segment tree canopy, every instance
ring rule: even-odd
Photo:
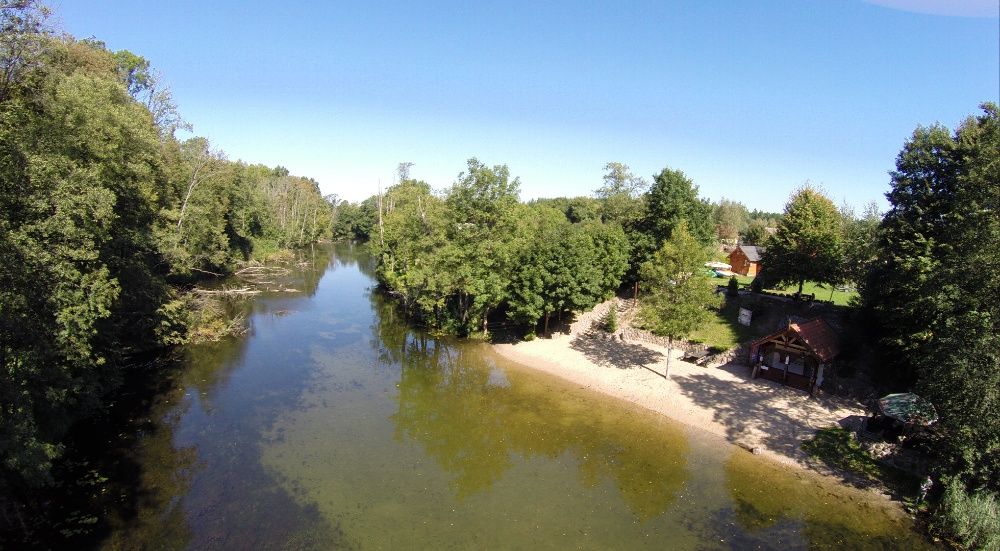
[[[654,333],[668,337],[671,341],[685,337],[708,321],[712,315],[710,308],[719,306],[720,299],[715,293],[714,286],[702,275],[704,263],[709,259],[708,250],[687,229],[687,222],[682,220],[663,244],[642,267],[642,283],[646,293],[641,304],[640,312],[644,325],[650,328]],[[669,359],[668,355],[668,370],[665,376],[669,376]]]
[[[939,409],[941,434],[937,447],[943,473],[958,476],[967,489],[1000,491],[1000,301],[1000,215],[1000,116],[996,104],[984,104],[981,116],[965,120],[953,134],[940,125],[917,128],[898,156],[888,197],[891,207],[881,224],[876,263],[862,291],[867,305],[873,310],[880,325],[884,379],[903,389],[913,386]]]
[[[787,204],[782,218],[778,225],[776,233],[767,240],[767,247],[762,256],[762,264],[768,284],[798,284],[800,294],[805,280],[823,283],[838,283],[842,278],[842,263],[843,259],[841,217],[832,201],[815,188],[806,185],[794,193]]]
[[[31,488],[48,482],[51,461],[61,453],[61,438],[73,422],[100,409],[134,363],[134,356],[177,342],[187,322],[183,301],[172,284],[210,273],[225,274],[238,262],[280,246],[295,246],[330,236],[330,209],[313,181],[274,173],[270,168],[231,162],[201,137],[179,142],[174,135],[179,122],[165,86],[159,85],[147,59],[127,51],[111,52],[97,40],[79,40],[52,32],[47,23],[48,10],[32,0],[0,3],[0,394],[0,488],[5,494],[28,495]]]

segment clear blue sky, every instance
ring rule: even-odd
[[[112,49],[128,49],[149,59],[171,87],[184,118],[233,159],[288,167],[293,173],[316,178],[325,192],[358,201],[391,182],[398,162],[415,162],[412,174],[440,189],[450,185],[472,155],[489,164],[506,164],[522,181],[522,198],[589,194],[599,186],[606,162],[621,161],[646,178],[667,166],[685,171],[709,199],[730,198],[762,210],[781,210],[790,192],[807,180],[824,187],[833,199],[858,205],[883,198],[896,154],[917,125],[940,122],[952,128],[985,101],[1000,101],[1000,38],[996,0],[655,1],[641,2],[409,2],[101,1],[51,0],[59,27],[75,36],[100,38]]]

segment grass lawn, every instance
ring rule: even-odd
[[[808,294],[813,294],[817,300],[832,300],[834,304],[841,306],[849,306],[851,299],[858,296],[858,292],[854,290],[848,291],[840,291],[835,289],[828,285],[807,281],[803,286],[803,293]],[[794,294],[798,289],[798,285],[794,284],[781,288],[768,289],[766,291],[790,294]],[[736,276],[741,288],[750,284],[754,278],[747,276],[740,276]],[[721,285],[728,283],[728,279],[724,278],[716,278],[714,281]]]
[[[747,342],[763,335],[758,328],[742,326],[738,323],[739,305],[735,302],[730,302],[716,315],[712,317],[710,321],[689,336],[689,340],[703,343],[708,346],[727,350],[736,346],[742,342]]]

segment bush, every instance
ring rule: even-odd
[[[738,296],[738,292],[739,284],[737,278],[733,275],[728,282],[727,295],[731,297],[735,297]]]
[[[971,549],[980,549],[994,551],[1000,550],[1000,504],[995,495],[987,492],[968,494],[962,484],[954,479],[946,483],[945,491],[937,513],[936,528],[950,535],[964,547]]]
[[[619,326],[617,315],[617,308],[613,305],[606,316],[604,325],[607,332],[612,333],[618,330]]]

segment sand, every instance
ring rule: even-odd
[[[643,342],[623,342],[600,331],[586,331],[513,344],[498,344],[493,347],[500,355],[525,366],[551,374],[596,391],[628,401],[693,427],[725,437],[731,442],[780,462],[807,467],[807,457],[800,447],[819,428],[835,425],[842,419],[865,413],[856,403],[833,397],[811,397],[804,392],[785,387],[774,382],[749,378],[749,369],[739,361],[716,367],[703,367],[681,360],[681,351],[672,350],[669,379],[664,378],[667,348]]]

